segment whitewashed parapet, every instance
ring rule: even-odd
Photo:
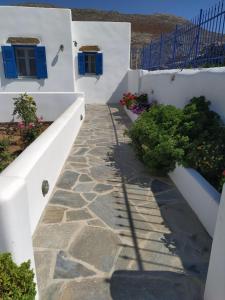
[[[219,207],[218,214],[213,241],[209,265],[204,298],[206,300],[225,300],[225,186],[223,190]]]
[[[27,189],[25,180],[17,177],[0,176],[0,252],[8,252],[12,253],[13,258],[15,262],[19,264],[29,259],[31,260],[33,268],[34,266],[34,259],[32,245],[32,237],[31,233],[30,224],[29,210]]]
[[[216,68],[186,69],[178,70],[180,69],[168,70],[147,71],[141,70],[132,70],[128,71],[128,84],[129,82],[128,90],[133,92],[142,93],[147,93],[149,100],[157,100],[159,103],[173,105],[179,108],[183,108],[193,97],[205,96],[207,100],[211,100],[211,108],[219,114],[225,121],[225,104],[224,100],[225,88],[224,81],[225,83],[225,67],[220,67]]]
[[[189,204],[198,217],[201,222],[211,237],[213,237],[217,216],[220,200],[220,195],[211,184],[208,183],[198,172],[191,168],[185,168],[181,166],[177,166],[174,171],[169,173],[169,176],[175,184],[183,196]]]
[[[42,134],[27,148],[2,172],[0,176],[7,177],[17,177],[26,182],[26,184],[30,221],[31,233],[33,234],[37,224],[53,189],[63,166],[81,126],[85,115],[85,107],[84,98],[81,94],[70,107]],[[42,193],[42,184],[46,179],[49,184],[49,189],[48,194],[44,196]],[[18,231],[24,229],[17,227]],[[20,209],[16,212],[20,215]],[[8,192],[10,195],[10,190],[8,187]]]
[[[128,116],[132,121],[133,123],[138,117],[138,115],[133,113],[132,111],[128,109],[124,106],[124,109],[126,113]]]

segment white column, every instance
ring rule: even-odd
[[[224,186],[221,198],[215,230],[214,234],[210,260],[209,267],[206,284],[205,291],[205,295],[204,300],[225,300],[225,186]]]

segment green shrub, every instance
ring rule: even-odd
[[[10,140],[8,138],[4,138],[0,140],[0,172],[4,169],[11,163],[14,158],[12,154],[9,152]]]
[[[32,143],[41,133],[43,124],[42,123],[42,117],[38,118],[36,114],[37,110],[36,103],[33,98],[33,97],[25,93],[16,98],[14,98],[14,107],[13,116],[15,116],[21,119],[21,122],[17,123],[20,130],[21,136],[24,142],[25,147]]]
[[[184,151],[183,165],[194,168],[198,171],[213,185],[221,192],[222,186],[221,178],[225,167],[225,129],[223,123],[218,114],[210,110],[210,102],[206,101],[205,97],[200,97],[198,98],[193,98],[185,107],[183,117],[180,128],[180,133],[189,137],[189,143],[185,146]]]
[[[140,117],[133,125],[128,134],[131,138],[135,149],[138,155],[149,168],[155,171],[161,171],[164,173],[171,171],[175,168],[176,162],[180,162],[183,158],[184,150],[184,144],[188,142],[188,138],[180,135],[178,131],[183,114],[182,110],[170,105],[156,105],[149,111],[143,113]]]
[[[135,149],[138,155],[149,168],[155,170],[160,170],[165,173],[174,170],[176,163],[181,164],[186,167],[190,167],[196,169],[220,192],[225,181],[225,127],[218,114],[210,110],[210,102],[203,97],[198,98],[193,98],[182,110],[169,105],[155,105],[150,111],[143,113],[130,129],[128,133],[132,140]]]
[[[30,267],[30,261],[22,263],[19,267],[14,263],[12,259],[11,254],[7,253],[2,253],[0,256],[0,299],[5,300],[31,300],[35,299],[36,291],[35,292],[34,274]]]
[[[13,98],[14,102],[14,107],[13,116],[17,116],[18,117],[24,122],[25,126],[28,126],[30,122],[31,123],[32,123],[36,122],[37,118],[36,113],[37,109],[36,104],[32,96],[30,96],[25,93],[26,94],[21,94],[19,97],[15,98]]]

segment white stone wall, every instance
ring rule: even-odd
[[[211,101],[212,105],[211,108],[221,115],[222,118],[225,119],[225,103],[224,99],[225,91],[225,67],[220,68],[202,69],[166,70],[152,71],[150,72],[141,70],[133,70],[129,71],[129,90],[136,92],[148,93],[149,99],[154,99],[161,103],[174,105],[181,108],[193,97],[204,96]],[[133,82],[137,82],[137,76],[140,84],[135,86]],[[134,85],[137,89],[134,91]]]
[[[34,261],[32,243],[32,236],[42,213],[48,201],[69,152],[83,122],[80,117],[81,113],[85,118],[84,99],[82,94],[62,115],[19,156],[0,174],[0,252],[11,252],[16,263],[21,263],[31,258],[32,265],[34,268]],[[47,195],[42,195],[42,181],[46,179],[49,183],[49,191]]]
[[[76,100],[80,93],[70,92],[32,92],[28,94],[34,98],[37,105],[37,117],[43,116],[44,121],[54,121]],[[0,93],[0,122],[10,122],[13,118],[12,114],[14,107],[14,102],[13,98],[20,96],[18,93],[11,93],[5,92],[7,93]]]
[[[219,208],[217,221],[214,234],[209,266],[205,290],[205,295],[204,300],[225,300],[225,254],[224,256],[225,250],[225,186],[223,190]]]
[[[131,26],[129,23],[111,22],[88,22],[72,22],[73,34],[73,40],[78,43],[74,56],[76,91],[85,93],[86,103],[98,103],[102,104],[119,101],[123,93],[128,90],[128,80],[127,73],[130,63],[130,50]],[[78,73],[78,68],[77,53],[80,47],[87,45],[98,45],[103,54],[103,75],[99,76],[91,75],[80,76]]]

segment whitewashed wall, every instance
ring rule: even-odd
[[[57,119],[79,96],[79,94],[74,92],[28,92],[34,99],[37,105],[37,116],[40,117],[41,115],[44,119],[44,121],[53,121]],[[15,93],[17,92],[11,93],[5,92],[7,93],[0,93],[0,122],[10,122],[13,118],[12,113],[14,108],[13,105],[14,102],[13,98],[17,97],[21,94]]]
[[[217,221],[214,235],[213,242],[210,259],[208,272],[205,290],[205,295],[204,300],[224,300],[225,298],[225,254],[224,256],[225,250],[225,186],[224,186],[221,199],[219,208]]]
[[[76,53],[74,53],[75,76],[76,84],[76,91],[85,93],[86,103],[100,103],[102,104],[112,102],[118,102],[124,92],[126,92],[128,88],[128,80],[127,73],[130,63],[130,50],[131,26],[129,23],[111,22],[88,22],[72,22],[73,34],[73,40],[77,42]],[[103,54],[103,75],[99,76],[91,75],[79,76],[78,71],[77,52],[80,47],[85,45],[98,45]]]
[[[74,77],[73,54],[73,49],[71,27],[71,11],[68,9],[54,9],[18,7],[0,7],[0,45],[4,45],[9,37],[34,37],[40,39],[42,45],[46,47],[47,68],[48,72],[48,78],[44,80],[32,79],[5,79],[2,60],[2,56],[0,54],[0,92],[23,92],[27,91],[32,92],[74,92]],[[57,53],[61,44],[64,45],[64,51]],[[0,95],[0,107],[2,107],[1,102],[2,95]]]
[[[129,90],[135,92],[141,92],[148,93],[150,99],[155,99],[161,103],[174,105],[181,108],[193,97],[204,96],[211,101],[212,105],[211,108],[220,114],[225,120],[225,103],[224,99],[225,91],[225,68],[210,68],[212,69],[165,70],[153,71],[151,72],[140,70],[129,71]],[[139,79],[139,86],[133,84],[137,81],[137,76]],[[134,87],[137,89],[134,91]]]
[[[0,174],[0,252],[11,252],[16,262],[20,263],[30,258],[34,266],[32,243],[32,236],[42,213],[46,205],[69,152],[83,122],[80,117],[81,113],[85,117],[84,99],[81,94],[77,99],[62,115],[19,156]],[[50,187],[48,194],[44,197],[42,194],[42,184],[43,180],[48,180]]]
[[[198,217],[200,221],[211,237],[213,237],[215,229],[220,200],[221,194],[217,192],[215,188],[207,181],[195,170],[191,168],[185,168],[181,166],[177,166],[174,170],[168,174],[190,206]]]

